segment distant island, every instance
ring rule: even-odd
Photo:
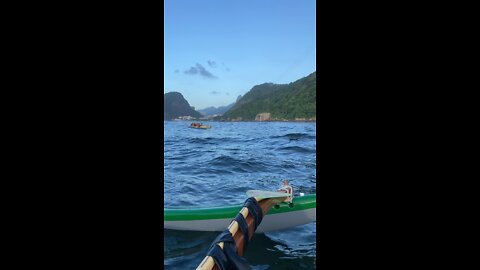
[[[212,119],[218,121],[316,121],[316,71],[311,74],[294,82],[287,84],[280,84],[266,83],[255,86],[243,96],[239,96],[234,104],[217,108],[211,107],[201,110],[202,114],[192,108],[180,93],[176,92],[172,92],[164,94],[164,120],[171,120],[180,119],[184,120],[203,119]]]

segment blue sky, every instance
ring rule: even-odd
[[[243,95],[256,85],[267,82],[280,83],[289,83],[308,75],[316,70],[316,4],[314,0],[247,0],[239,1],[217,0],[164,0],[164,93],[175,91],[182,93],[189,103],[198,110],[211,106],[223,106],[233,103],[239,95]]]

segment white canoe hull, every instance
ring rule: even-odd
[[[316,208],[311,208],[305,210],[295,211],[264,216],[263,220],[257,229],[256,233],[286,229],[301,225],[307,224],[316,221]],[[164,221],[164,229],[199,231],[223,231],[230,223],[233,219],[210,219],[204,220],[182,221]]]

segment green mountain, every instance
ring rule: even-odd
[[[185,99],[181,93],[177,92],[170,92],[165,94],[164,95],[164,120],[171,120],[177,118],[181,116],[190,116],[195,118],[199,118],[202,116],[199,112],[195,111]]]
[[[255,86],[246,94],[228,111],[223,115],[222,119],[231,120],[241,118],[241,120],[255,120],[258,114],[263,113],[270,113],[270,120],[282,120],[309,119],[316,119],[316,71],[308,76],[288,84],[279,84],[267,83]]]

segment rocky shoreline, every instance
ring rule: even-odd
[[[255,119],[244,119],[241,117],[237,117],[232,119],[228,118],[222,118],[222,116],[218,116],[211,118],[212,117],[206,118],[195,118],[191,116],[186,116],[180,117],[176,119],[173,119],[173,121],[202,121],[207,122],[211,121],[220,122],[316,122],[316,117],[308,118],[282,119],[284,118],[272,118],[270,113],[260,113],[256,115]]]

